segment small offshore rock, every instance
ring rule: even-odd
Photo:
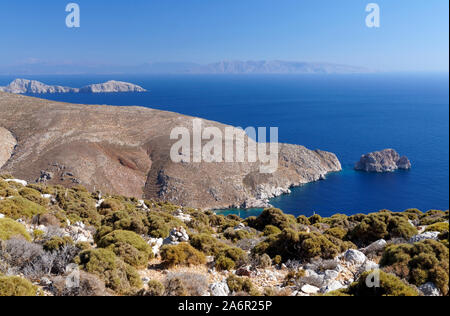
[[[368,172],[376,172],[378,173],[391,172],[395,171],[399,169],[407,170],[411,169],[411,163],[408,158],[404,156],[402,157],[393,149],[384,149],[386,150],[378,151],[374,152],[363,155],[360,159],[360,161],[355,164],[355,170],[363,171]]]

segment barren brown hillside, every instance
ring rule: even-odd
[[[341,170],[341,165],[334,154],[321,151],[312,151],[297,145],[280,145],[279,170],[272,174],[260,174],[258,163],[173,163],[170,158],[170,148],[175,141],[169,137],[172,128],[179,126],[192,127],[192,117],[140,107],[92,106],[63,103],[0,92],[0,171],[31,182],[40,181],[55,184],[75,185],[80,183],[90,189],[142,198],[164,199],[179,204],[202,208],[216,208],[245,205],[250,206],[260,204],[268,198],[285,192],[292,186],[322,179],[327,173]],[[226,126],[220,123],[203,120],[204,126],[216,126],[223,130]]]

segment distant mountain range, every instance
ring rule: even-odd
[[[167,62],[147,63],[131,66],[105,65],[70,64],[59,64],[40,62],[4,67],[0,67],[0,74],[17,75],[71,74],[338,74],[367,73],[372,71],[363,67],[325,63],[296,62],[288,61],[221,61],[216,63],[206,64],[201,64],[185,62]]]

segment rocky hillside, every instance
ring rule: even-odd
[[[0,177],[0,296],[26,295],[69,296],[135,295],[142,296],[309,296],[323,295],[334,296],[440,296],[449,294],[449,212],[433,210],[423,213],[415,208],[397,214],[386,210],[366,215],[360,214],[350,216],[337,214],[329,218],[286,215],[279,209],[268,208],[259,216],[243,220],[235,216],[224,216],[163,202],[91,193],[81,186],[70,189],[64,187],[33,184],[4,175]],[[366,283],[376,276],[379,280],[379,286],[369,288]]]
[[[184,115],[139,107],[89,106],[56,102],[0,92],[0,131],[0,144],[2,149],[0,171],[7,172],[33,183],[60,184],[70,187],[82,183],[87,189],[142,198],[150,198],[173,202],[179,205],[203,208],[221,208],[233,206],[267,206],[267,199],[288,192],[290,187],[324,179],[328,172],[341,171],[341,164],[334,154],[318,150],[310,150],[301,146],[279,144],[279,168],[274,174],[260,174],[260,163],[173,163],[170,157],[170,150],[175,140],[169,140],[172,128],[182,126],[192,130],[192,118]],[[203,120],[203,126],[216,127],[223,131],[226,126],[220,123]],[[246,142],[251,142],[246,136]]]

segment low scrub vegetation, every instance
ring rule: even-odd
[[[212,212],[177,206],[168,202],[132,198],[89,191],[80,185],[69,188],[39,184],[23,185],[14,181],[6,182],[7,176],[0,177],[0,295],[46,295],[77,296],[81,295],[190,296],[209,295],[214,290],[232,295],[289,295],[302,292],[303,284],[313,285],[326,293],[323,283],[325,276],[346,280],[345,288],[326,295],[353,296],[407,296],[418,295],[424,284],[433,284],[442,295],[449,295],[449,211],[432,210],[427,212],[411,209],[399,213],[383,210],[375,213],[351,215],[337,214],[325,218],[318,214],[308,217],[301,215],[296,218],[276,208],[267,208],[259,216],[242,219],[234,215],[222,216]],[[364,278],[370,275],[366,271],[366,262],[370,267],[379,263],[381,287],[373,289],[366,286]],[[72,289],[65,281],[77,266],[80,270],[80,286]],[[361,252],[348,252],[363,258],[359,266],[346,262],[345,252],[350,249],[357,249]],[[424,237],[437,239],[411,243]],[[367,250],[374,241],[376,250]],[[439,232],[417,236],[420,232]],[[268,280],[274,284],[266,286]],[[345,273],[338,269],[339,264]],[[217,276],[223,281],[218,283]]]

